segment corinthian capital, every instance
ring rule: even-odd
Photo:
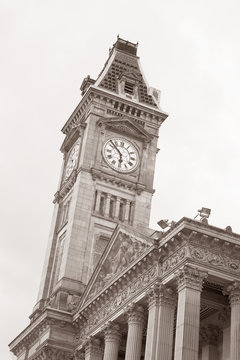
[[[185,288],[191,288],[191,289],[200,291],[202,290],[203,280],[208,277],[207,276],[207,272],[192,267],[188,265],[186,265],[176,273],[176,275],[178,283],[178,292]]]
[[[144,309],[141,305],[133,304],[134,305],[130,305],[127,310],[128,322],[128,324],[143,324],[144,322]]]
[[[121,336],[120,328],[118,324],[110,323],[109,322],[104,330],[104,335],[106,343],[107,341],[116,342],[120,342]]]
[[[176,294],[173,288],[170,287],[165,285],[160,285],[159,290],[159,299],[160,305],[171,306],[171,307],[176,305]]]
[[[234,282],[226,287],[224,291],[224,294],[228,294],[229,295],[229,299],[231,306],[235,304],[240,304],[240,282],[234,281],[236,282]]]

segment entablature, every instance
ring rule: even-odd
[[[76,125],[85,121],[85,116],[86,112],[90,109],[90,105],[95,104],[93,103],[105,105],[103,110],[107,115],[107,112],[112,111],[116,112],[119,114],[131,116],[134,121],[139,122],[139,120],[144,127],[145,122],[150,123],[155,123],[155,127],[159,127],[166,118],[167,118],[168,114],[153,107],[146,105],[141,104],[137,102],[130,101],[106,90],[95,88],[94,86],[90,86],[80,102],[62,129],[62,132],[67,135],[71,130]]]
[[[62,327],[70,326],[73,330],[72,323],[72,315],[66,312],[54,309],[46,308],[43,312],[22,331],[19,336],[14,339],[9,345],[10,349],[16,356],[21,353],[23,349],[27,349],[32,343],[36,341],[42,333],[46,331],[46,329],[52,326],[58,326]]]

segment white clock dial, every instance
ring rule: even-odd
[[[132,143],[127,140],[123,138],[113,138],[106,141],[103,148],[103,156],[106,161],[113,169],[117,171],[126,173],[134,170],[138,166],[139,160],[138,153],[135,147]]]
[[[79,149],[79,144],[76,144],[72,149],[70,153],[66,167],[66,171],[65,176],[67,179],[71,174],[76,165],[78,157]]]

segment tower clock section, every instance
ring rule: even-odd
[[[61,149],[63,156],[62,172],[59,187],[54,199],[55,207],[47,252],[39,294],[39,301],[37,308],[48,302],[52,307],[67,311],[73,297],[81,296],[95,268],[117,225],[129,226],[147,233],[149,224],[153,185],[155,162],[157,150],[158,129],[167,116],[159,107],[159,92],[148,87],[136,55],[137,45],[130,43],[118,38],[102,71],[96,81],[87,76],[81,86],[83,98],[62,129],[65,136]]]

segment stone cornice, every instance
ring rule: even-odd
[[[75,168],[71,174],[69,178],[63,183],[59,191],[58,190],[54,196],[53,204],[54,203],[58,203],[66,196],[73,186],[76,181],[77,176],[78,172]]]
[[[85,120],[84,116],[90,105],[91,105],[95,98],[105,102],[105,106],[109,107],[109,109],[117,110],[120,114],[125,112],[118,110],[114,107],[114,103],[126,104],[139,110],[140,112],[140,116],[135,116],[131,115],[131,118],[136,119],[136,121],[141,120],[146,121],[151,123],[153,119],[158,123],[158,127],[167,118],[168,114],[153,107],[139,103],[133,102],[119,96],[117,94],[111,93],[103,89],[99,89],[94,87],[95,86],[90,86],[80,102],[66,123],[62,129],[63,134],[68,134],[72,127],[81,122]],[[124,115],[129,115],[126,111]]]
[[[87,299],[82,308],[83,309],[84,309],[89,305],[96,300],[98,300],[102,295],[103,294],[108,293],[108,289],[119,284],[121,284],[122,281],[125,282],[132,279],[134,273],[135,273],[139,275],[139,269],[143,266],[144,268],[144,264],[148,264],[150,260],[148,259],[152,259],[155,258],[156,254],[152,252],[153,248],[152,246],[148,249],[138,257],[136,261],[132,263],[128,266],[121,272],[112,277],[112,279],[103,286],[99,287],[99,290],[92,297],[90,293],[90,298]],[[81,311],[83,310],[78,310]]]
[[[9,344],[10,350],[16,355],[20,353],[22,349],[26,348],[39,337],[39,335],[52,325],[65,326],[68,324],[72,324],[72,316],[68,313],[54,309],[47,308],[43,311],[41,315],[33,321]]]
[[[69,178],[62,183],[60,190],[55,193],[53,203],[59,203],[68,193],[71,190],[77,179],[78,174],[83,171],[83,172],[87,172],[89,173],[92,171],[88,168],[81,167],[78,169],[74,169]]]
[[[111,175],[101,170],[95,168],[91,168],[91,171],[93,180],[99,179],[99,180],[107,182],[105,183],[110,183],[115,186],[116,185],[125,189],[132,190],[136,191],[139,196],[143,192],[141,191],[146,191],[152,193],[154,193],[154,189],[148,189],[147,190],[146,185],[123,179],[120,178],[118,173],[118,176]]]

